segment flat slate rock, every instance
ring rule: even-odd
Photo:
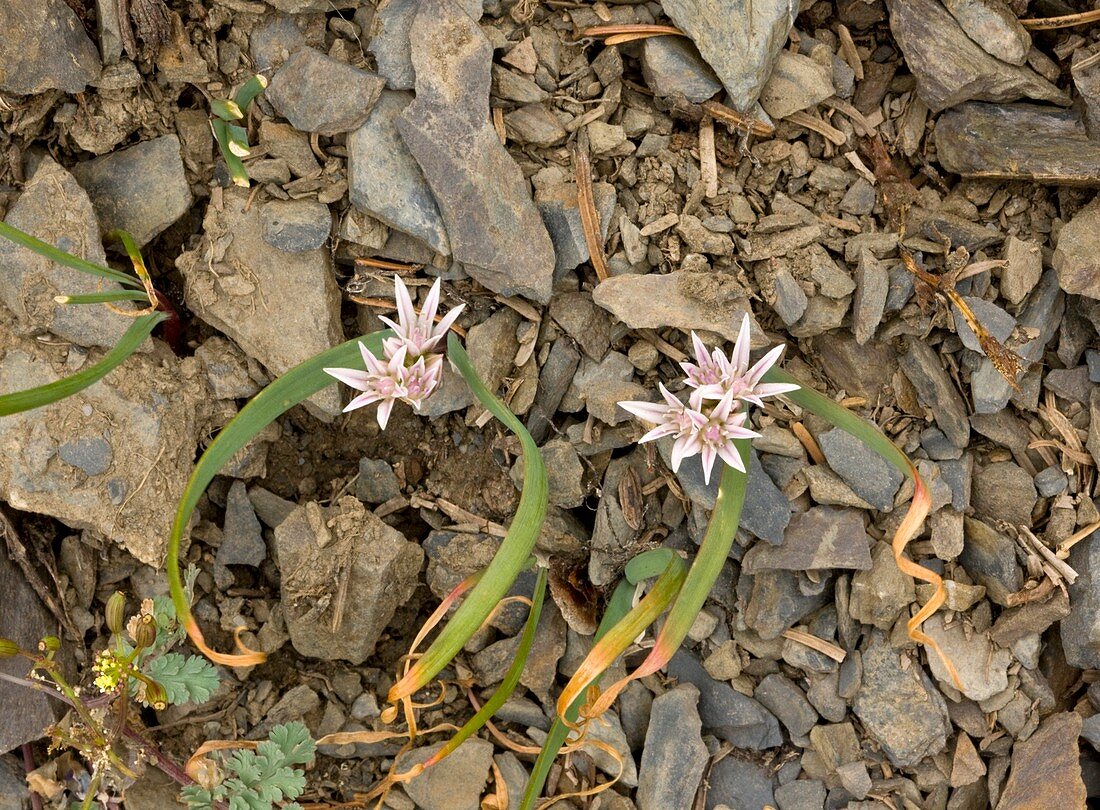
[[[1100,621],[1100,529],[1075,545],[1066,561],[1079,575],[1076,581],[1069,586],[1070,612],[1061,622],[1061,639],[1066,661],[1070,666],[1083,669],[1100,669],[1100,640],[1095,637],[1094,629]]]
[[[698,103],[710,99],[722,89],[722,85],[710,67],[703,59],[691,41],[681,37],[671,36],[659,36],[646,38],[641,44],[641,64],[642,74],[648,86],[656,95],[670,97],[681,95],[693,103]]]
[[[714,332],[728,340],[735,341],[744,315],[750,315],[752,348],[763,348],[769,343],[752,315],[745,290],[733,277],[722,274],[676,271],[666,274],[627,275],[614,276],[603,281],[593,290],[593,301],[633,329],[673,327],[683,330],[704,330]]]
[[[386,81],[386,86],[393,90],[412,90],[415,86],[415,74],[411,56],[410,33],[419,4],[418,0],[383,0],[377,6],[372,27],[372,34],[367,50],[374,55],[378,72]]]
[[[424,0],[413,22],[418,35],[412,43],[412,58],[416,73],[416,98],[398,118],[397,128],[423,172],[440,208],[454,256],[479,284],[504,295],[521,295],[544,305],[550,299],[555,262],[553,245],[518,166],[500,142],[488,115],[492,46],[478,24],[457,0]]]
[[[1100,203],[1093,202],[1076,213],[1060,230],[1052,262],[1053,267],[1058,277],[1060,287],[1069,294],[1081,295],[1100,300]]]
[[[82,294],[123,289],[116,282],[88,275],[57,264],[4,238],[0,238],[0,301],[8,307],[28,330],[48,330],[59,337],[81,346],[114,346],[131,324],[131,319],[100,306],[64,305],[55,302],[53,297],[62,294]],[[106,258],[95,213],[88,196],[71,174],[48,157],[44,157],[5,219],[8,224],[59,248],[95,264],[106,265]]]
[[[916,79],[918,94],[934,113],[970,100],[1008,102],[1024,97],[1065,105],[1071,101],[1064,92],[1029,68],[1008,64],[989,54],[969,36],[938,0],[887,0],[891,30],[910,70]]]
[[[1028,810],[1053,807],[1080,808],[1086,806],[1087,790],[1083,779],[1078,738],[1082,730],[1082,717],[1071,711],[1052,715],[1046,718],[1031,737],[1014,745],[1009,775],[996,810]]]
[[[398,133],[397,119],[413,99],[411,92],[384,91],[365,124],[349,135],[347,143],[350,200],[356,208],[378,219],[387,225],[419,239],[440,254],[450,255],[450,245],[439,208],[421,169]]]
[[[0,6],[0,31],[4,32],[0,40],[0,90],[19,95],[28,95],[54,89],[69,93],[79,93],[100,75],[101,67],[99,51],[88,36],[80,20],[64,0],[5,0]]]
[[[698,788],[709,756],[701,737],[701,721],[697,705],[701,693],[692,684],[682,684],[653,700],[638,777],[637,803],[640,810],[665,810],[669,808],[689,806]]]
[[[306,47],[294,53],[273,76],[264,96],[297,130],[331,136],[351,131],[366,121],[385,84],[381,77],[333,58],[313,48]]]
[[[899,471],[869,448],[867,444],[839,427],[819,435],[818,441],[829,465],[852,489],[858,496],[881,511],[890,511],[894,505],[894,498],[904,478]]]
[[[1003,180],[1028,180],[1043,184],[1100,187],[1100,141],[1090,140],[1079,111],[1058,109],[1029,104],[997,105],[971,102],[947,111],[937,119],[935,130],[937,156],[945,170],[968,177]]]
[[[89,195],[104,233],[117,229],[127,231],[141,247],[145,245],[179,219],[192,205],[193,197],[184,169],[178,135],[170,134],[149,140],[73,167],[73,175]]]
[[[969,37],[981,46],[988,53],[1005,62],[1015,65],[1021,65],[1025,63],[1032,44],[1030,35],[1013,12],[1002,0],[944,0],[944,5]]]
[[[871,539],[866,530],[861,513],[857,510],[827,506],[818,506],[793,516],[788,524],[782,545],[774,546],[758,543],[747,552],[742,562],[742,570],[747,573],[773,569],[800,571],[839,568],[864,570],[872,567],[870,552]]]
[[[184,277],[185,302],[200,317],[233,339],[245,352],[278,375],[344,340],[340,314],[340,294],[335,282],[329,250],[321,248],[290,253],[273,246],[263,239],[263,206],[248,206],[248,190],[226,190],[221,208],[209,205],[204,221],[204,238],[195,250],[180,255],[176,263]],[[337,386],[329,386],[307,400],[307,407],[318,417],[329,421],[341,412],[341,395]]]
[[[702,56],[713,69],[729,94],[731,107],[747,113],[757,101],[792,27],[799,5],[796,0],[664,0],[662,7],[679,28],[688,34]]]

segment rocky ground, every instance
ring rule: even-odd
[[[514,746],[542,742],[555,696],[590,644],[593,611],[633,554],[659,544],[692,551],[716,497],[695,460],[670,473],[668,445],[635,447],[641,429],[617,405],[677,378],[689,328],[715,341],[733,339],[742,314],[753,314],[755,346],[787,341],[789,370],[876,422],[914,458],[931,488],[934,512],[910,552],[948,580],[949,603],[925,627],[958,666],[963,691],[905,635],[905,619],[932,591],[898,573],[888,545],[913,489],[850,436],[781,403],[760,412],[745,515],[730,561],[668,673],[633,684],[592,734],[620,752],[625,769],[611,791],[554,808],[1073,808],[1100,794],[1100,636],[1100,516],[1096,491],[1100,444],[1100,184],[1100,47],[1094,26],[1028,32],[1017,20],[1082,12],[1057,0],[753,0],[666,0],[662,3],[398,0],[6,0],[0,12],[0,210],[9,223],[97,262],[119,262],[100,236],[123,227],[143,246],[155,280],[183,316],[182,335],[162,334],[98,385],[50,408],[0,420],[0,484],[7,554],[0,555],[0,634],[28,642],[59,624],[79,673],[102,642],[104,600],[119,588],[140,599],[166,590],[161,565],[174,508],[200,448],[269,380],[338,341],[379,328],[393,261],[416,291],[442,276],[446,307],[465,302],[466,345],[481,375],[526,420],[550,470],[550,516],[540,544],[556,580],[520,690],[500,711],[498,728]],[[384,434],[368,408],[343,417],[336,385],[291,412],[228,463],[201,501],[186,557],[200,568],[194,613],[219,648],[242,623],[269,663],[231,673],[210,703],[146,715],[150,735],[179,762],[206,739],[263,737],[274,724],[300,718],[314,734],[381,728],[380,705],[416,626],[461,578],[489,561],[518,502],[518,445],[484,414],[451,371],[423,420],[400,405]],[[47,383],[95,361],[128,325],[109,310],[59,307],[52,297],[97,286],[7,243],[0,245],[0,392]],[[387,799],[389,808],[466,810],[505,784],[514,807],[532,759],[487,734]],[[30,807],[17,750],[54,719],[44,696],[0,684],[0,784],[0,808]],[[346,802],[388,770],[400,742],[325,747],[309,776],[309,801]],[[233,187],[209,131],[209,104],[259,72],[271,83],[249,111],[251,189]],[[456,671],[487,693],[510,664],[524,610],[503,610],[460,656]],[[1019,391],[1008,386],[961,312],[903,266],[906,249],[960,296],[984,329],[1023,358]],[[617,762],[594,745],[553,771],[553,794],[607,782]],[[169,808],[178,788],[154,768],[118,791],[127,810]],[[900,241],[877,141],[914,188]],[[657,24],[687,32],[608,45],[593,27]],[[454,689],[421,724],[468,718],[471,704]],[[808,634],[836,646],[833,658],[799,642]],[[28,768],[53,756],[35,744]]]

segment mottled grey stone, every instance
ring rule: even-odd
[[[978,472],[973,481],[972,500],[976,513],[992,520],[1003,521],[1017,525],[1030,525],[1032,512],[1037,500],[1037,493],[1031,476],[1015,463],[1006,461],[991,464]]]
[[[1031,36],[1020,22],[1016,14],[1001,0],[945,0],[944,4],[959,25],[973,41],[979,44],[988,53],[1005,62],[1015,65],[1023,65],[1031,48]]]
[[[572,183],[564,183],[540,190],[535,193],[535,203],[549,234],[555,253],[555,276],[560,277],[565,271],[570,270],[589,260],[589,250],[584,235],[577,199],[577,186]],[[598,182],[592,185],[594,203],[599,216],[602,238],[607,240],[616,204],[615,187],[608,183]]]
[[[653,700],[639,772],[636,800],[639,810],[662,810],[690,805],[702,778],[704,768],[709,758],[707,750],[701,738],[701,721],[697,705],[700,697],[699,689],[690,684],[684,684],[667,692]]]
[[[973,296],[962,296],[963,300],[967,303],[978,320],[994,338],[1003,344],[1012,333],[1016,325],[1016,320],[1003,309],[990,301]],[[976,336],[957,307],[951,306],[957,334],[967,349],[985,354]]]
[[[92,476],[101,474],[107,471],[110,467],[113,457],[111,446],[103,437],[88,437],[63,442],[58,448],[58,457],[63,461],[72,466],[80,469],[87,475]]]
[[[976,519],[967,516],[964,520],[964,549],[957,560],[975,581],[986,587],[988,597],[995,603],[1003,606],[1007,604],[1007,596],[1018,591],[1023,587],[1023,580],[1015,559],[1015,545],[1012,540]]]
[[[374,16],[372,37],[367,48],[375,57],[378,73],[385,78],[387,87],[394,90],[412,90],[415,85],[415,72],[412,64],[410,34],[416,12],[419,7],[417,0],[384,0],[379,3]]]
[[[1039,495],[1043,497],[1052,497],[1064,491],[1068,484],[1068,478],[1058,465],[1051,465],[1040,472],[1035,476],[1034,483]]]
[[[1066,563],[1080,575],[1069,588],[1070,614],[1061,620],[1061,637],[1063,650],[1069,666],[1081,669],[1100,669],[1100,529],[1076,544],[1071,550]]]
[[[118,229],[128,232],[141,247],[145,245],[179,219],[191,207],[193,196],[184,170],[179,139],[174,133],[155,138],[72,167],[73,175],[88,193],[104,233]]]
[[[294,53],[273,76],[264,96],[272,106],[298,130],[326,135],[336,135],[356,129],[366,121],[385,84],[381,77],[354,67],[331,57],[313,48],[304,48]]]
[[[881,511],[890,511],[894,504],[894,497],[904,478],[903,474],[873,451],[867,444],[843,429],[835,428],[818,436],[818,441],[829,465],[852,489],[855,493]]]
[[[302,199],[298,200],[271,200],[264,204],[261,210],[261,231],[264,242],[285,252],[300,252],[321,249],[328,240],[332,226],[332,215],[328,206],[314,200]]]
[[[808,702],[804,693],[793,681],[780,674],[770,674],[762,679],[753,693],[753,697],[775,715],[793,737],[802,737],[808,734],[818,720],[818,714]]]
[[[717,762],[709,772],[708,780],[710,788],[707,794],[707,807],[714,808],[720,806],[752,808],[765,808],[773,806],[775,800],[773,791],[774,783],[770,769],[756,759],[742,758],[733,753]]]
[[[657,96],[671,96],[682,95],[690,101],[696,103],[708,100],[722,89],[722,85],[689,39],[679,37],[660,36],[644,39],[641,48],[641,63],[642,73],[647,85]]]
[[[236,479],[231,486],[227,495],[222,541],[217,553],[217,562],[221,565],[238,565],[259,566],[267,555],[267,547],[262,535],[262,529],[243,482]]]
[[[970,427],[965,404],[943,366],[940,358],[935,351],[922,340],[909,339],[905,341],[906,350],[899,358],[901,368],[916,390],[920,403],[930,409],[937,425],[956,447],[965,448],[969,441]]]
[[[750,573],[773,569],[800,571],[819,569],[843,568],[864,570],[871,567],[870,541],[860,511],[829,506],[817,506],[793,516],[785,532],[782,545],[774,546],[758,543],[747,552],[742,562],[743,571]]]
[[[412,99],[412,93],[384,91],[365,124],[349,135],[347,142],[349,193],[352,204],[358,209],[380,220],[389,226],[415,237],[443,255],[450,254],[450,245],[439,208],[422,171],[398,133],[396,121]]]
[[[73,10],[62,0],[8,0],[0,5],[0,29],[4,34],[0,39],[0,90],[18,95],[29,95],[55,88],[67,93],[79,93],[99,76],[101,68],[99,54]]]
[[[473,736],[436,765],[423,771],[420,775],[403,784],[404,790],[420,810],[478,810],[482,791],[488,778],[493,758],[493,745],[489,742]],[[397,759],[397,766],[400,771],[408,771],[413,765],[425,762],[445,744],[439,743],[434,745],[412,750]]]

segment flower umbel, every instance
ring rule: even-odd
[[[686,375],[684,382],[692,390],[686,405],[660,384],[663,403],[632,401],[619,402],[620,406],[646,423],[656,425],[638,441],[646,442],[667,436],[675,437],[671,459],[673,470],[677,471],[683,459],[700,454],[705,480],[708,484],[716,460],[720,458],[735,469],[743,472],[747,469],[734,444],[734,440],[755,438],[760,435],[744,426],[748,416],[747,410],[741,409],[741,402],[762,406],[764,398],[797,390],[797,385],[761,383],[761,378],[780,359],[784,345],[776,346],[750,368],[750,321],[746,314],[733,351],[728,358],[720,349],[710,350],[695,333],[691,334],[696,361],[680,363]]]
[[[442,379],[443,355],[440,343],[465,306],[457,306],[436,324],[435,319],[440,297],[440,280],[436,280],[427,297],[423,309],[417,315],[408,291],[400,277],[395,275],[395,296],[397,304],[397,321],[384,317],[379,318],[396,333],[383,342],[383,358],[377,358],[360,343],[365,370],[342,368],[324,368],[325,372],[355,389],[364,393],[354,398],[345,408],[345,412],[378,402],[377,420],[381,428],[385,428],[396,401],[406,401],[419,413],[424,402],[438,387]]]

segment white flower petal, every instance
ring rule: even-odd
[[[717,454],[714,448],[706,444],[701,451],[701,459],[704,476],[704,482],[709,485],[709,481]]]
[[[348,405],[343,408],[344,413],[360,408],[378,401],[381,398],[372,390],[353,398]]]
[[[622,401],[617,403],[621,408],[645,421],[653,423],[659,423],[665,420],[668,410],[667,406],[658,403],[654,403],[643,401]]]
[[[743,319],[731,358],[731,362],[735,369],[737,375],[744,374],[748,367],[750,358],[751,329],[749,315],[745,314]]]
[[[395,404],[396,400],[392,399],[387,399],[380,402],[377,412],[377,420],[379,425],[382,429],[386,428],[390,415]]]
[[[395,296],[400,327],[398,334],[406,338],[411,335],[415,324],[416,315],[409,292],[400,276],[394,274]]]
[[[441,279],[437,278],[429,291],[419,315],[419,323],[421,331],[424,335],[431,335],[435,316],[439,305],[441,284]]]
[[[754,386],[767,371],[778,362],[786,346],[781,344],[772,349],[753,366],[745,375],[750,385]]]
[[[363,371],[347,368],[324,368],[323,371],[336,379],[357,390],[364,391],[368,389],[366,387],[369,383],[370,375]]]
[[[638,440],[639,444],[656,440],[668,436],[673,435],[678,432],[678,428],[674,425],[668,424],[663,424],[654,428],[649,431]]]
[[[741,472],[747,472],[743,460],[733,444],[726,444],[719,447],[717,451],[723,461],[733,468]]]

